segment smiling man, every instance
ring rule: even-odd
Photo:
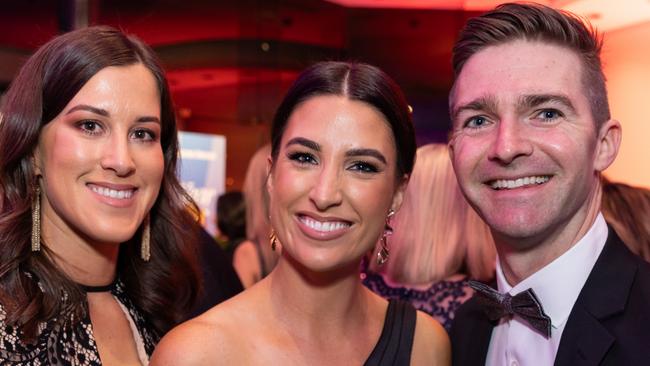
[[[491,228],[498,253],[496,291],[476,282],[477,295],[458,312],[452,331],[454,365],[598,365],[650,365],[650,354],[646,349],[650,341],[650,266],[629,252],[613,230],[609,229],[600,212],[601,191],[600,174],[616,159],[621,137],[619,121],[611,119],[600,58],[601,41],[594,31],[573,15],[536,4],[506,4],[467,22],[454,48],[455,83],[450,94],[450,111],[452,119],[451,158],[462,190],[470,203]]]

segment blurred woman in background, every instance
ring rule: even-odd
[[[470,298],[473,293],[467,282],[468,277],[488,282],[494,276],[495,264],[495,250],[489,228],[467,203],[459,189],[449,156],[447,144],[431,144],[419,147],[414,169],[404,197],[404,202],[393,222],[394,234],[388,238],[391,260],[381,267],[371,260],[369,270],[364,276],[364,284],[378,294],[388,299],[399,299],[410,302],[418,309],[430,314],[449,330],[456,310],[462,303]]]
[[[619,236],[632,252],[642,257],[647,261],[650,261],[650,190],[642,187],[634,187],[623,183],[607,181],[605,178],[603,184],[602,207],[602,212],[607,222],[612,226]]]
[[[165,76],[151,49],[135,38],[108,27],[90,27],[56,37],[42,47],[25,63],[7,91],[1,107],[0,138],[0,360],[13,365],[145,365],[159,338],[185,316],[196,296],[198,281],[192,247],[194,222],[187,208],[196,206],[180,185],[175,175],[178,147],[175,118]]]
[[[245,288],[252,286],[270,273],[276,264],[279,257],[280,245],[276,244],[275,251],[271,247],[269,237],[271,233],[268,211],[268,195],[266,189],[267,165],[271,150],[270,143],[258,149],[249,162],[243,186],[243,190],[246,209],[246,234],[247,240],[242,242],[235,250],[233,254],[233,264]]]

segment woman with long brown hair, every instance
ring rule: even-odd
[[[0,359],[13,365],[119,365],[146,364],[159,338],[184,317],[198,293],[191,240],[192,219],[187,208],[196,207],[181,187],[175,175],[178,149],[176,123],[165,76],[151,49],[135,38],[108,27],[92,27],[57,36],[38,50],[24,65],[6,93],[1,107],[0,138]]]

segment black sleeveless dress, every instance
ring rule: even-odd
[[[416,311],[413,306],[408,303],[398,300],[390,300],[387,311],[383,329],[378,342],[364,365],[367,366],[410,365],[410,361],[416,322]]]

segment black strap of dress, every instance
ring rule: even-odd
[[[416,322],[416,310],[408,303],[398,300],[391,300],[389,303],[381,335],[377,344],[364,365],[369,366],[410,365],[410,361]]]

